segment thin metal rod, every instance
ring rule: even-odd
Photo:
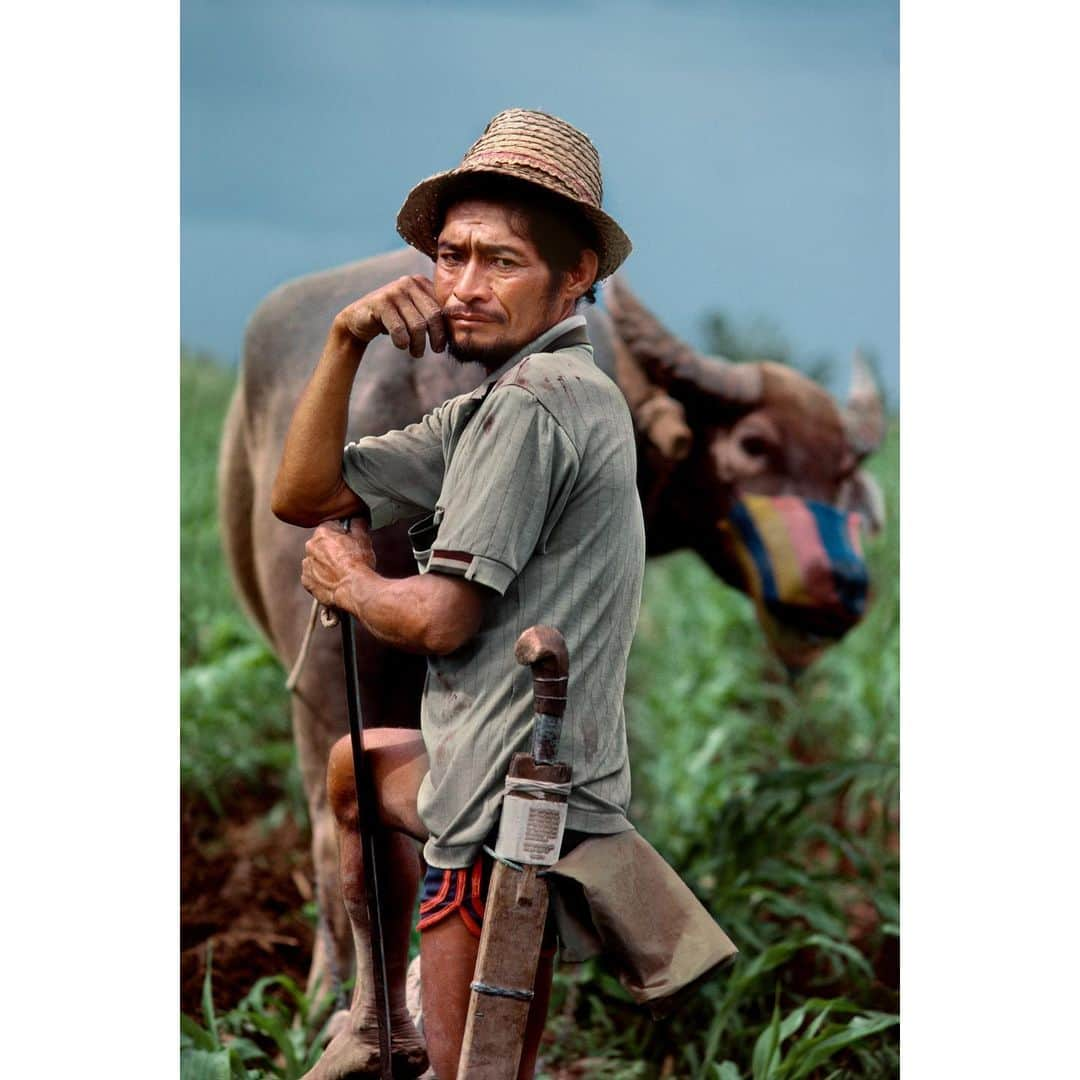
[[[350,734],[359,819],[358,826],[363,855],[363,867],[369,919],[369,934],[379,1042],[381,1080],[392,1080],[391,1029],[385,944],[380,900],[378,842],[380,836],[374,787],[366,765],[366,757],[363,746],[363,731],[354,616],[339,610],[345,672]]]

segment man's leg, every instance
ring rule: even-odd
[[[421,932],[421,975],[424,1028],[429,1057],[438,1080],[455,1080],[468,1010],[471,982],[474,976],[479,939],[472,935],[456,912]],[[552,979],[553,961],[550,956],[540,958],[525,1034],[524,1047],[518,1074],[519,1080],[531,1080],[534,1074],[540,1039],[545,1026]]]
[[[394,1077],[415,1077],[426,1069],[424,1045],[408,1015],[405,1002],[405,982],[412,917],[420,879],[420,860],[416,842],[426,834],[416,811],[416,795],[428,765],[420,733],[412,730],[384,728],[364,732],[365,751],[377,793],[380,819],[387,830],[383,833],[385,864],[380,866],[381,899],[391,1017]],[[327,771],[327,793],[337,826],[341,888],[356,947],[356,986],[346,1026],[330,1042],[319,1061],[304,1080],[342,1080],[379,1073],[378,1039],[362,849],[357,828],[358,817],[350,740],[346,736],[333,745]]]

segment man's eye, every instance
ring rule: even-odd
[[[439,253],[439,261],[445,264],[452,265],[460,261],[460,257],[456,252],[444,251]]]
[[[495,266],[499,269],[507,269],[511,268],[515,265],[513,261],[507,258],[497,257],[492,260]]]

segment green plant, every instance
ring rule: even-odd
[[[181,363],[181,782],[185,793],[201,795],[221,814],[226,793],[239,782],[281,788],[301,821],[307,812],[294,755],[284,671],[266,644],[239,607],[224,562],[217,519],[216,462],[223,422],[236,374],[205,357],[185,353]]]
[[[281,1080],[297,1080],[316,1063],[326,1040],[326,1029],[332,1012],[333,1000],[329,994],[314,1006],[292,980],[285,976],[274,976],[260,979],[236,1006],[220,1016],[215,1012],[212,994],[212,946],[209,946],[202,998],[203,1024],[186,1015],[181,1015],[181,1080],[260,1080],[271,1077]]]

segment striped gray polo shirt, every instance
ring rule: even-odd
[[[559,757],[571,765],[573,780],[566,827],[588,833],[611,834],[632,828],[626,817],[630,788],[623,696],[627,659],[638,615],[644,564],[644,527],[637,491],[633,424],[621,391],[594,363],[582,316],[572,316],[539,336],[472,392],[451,399],[408,428],[348,444],[343,455],[343,478],[370,509],[373,529],[403,519],[420,518],[410,530],[420,571],[459,574],[493,590],[480,631],[454,654],[429,657],[420,721],[430,767],[419,792],[418,811],[430,833],[424,856],[433,867],[468,866],[496,830],[505,776],[513,752],[529,748],[533,709],[530,671],[514,661],[514,645],[521,632],[535,624],[553,625],[565,635],[570,657],[568,700]]]

